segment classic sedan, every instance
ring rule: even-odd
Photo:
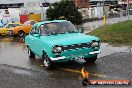
[[[22,25],[8,30],[9,32],[10,37],[11,36],[14,35],[18,35],[20,37],[24,36],[24,35],[29,33],[32,27],[32,25],[36,23],[36,21],[32,20],[28,21],[27,21]]]
[[[35,55],[40,56],[43,61],[46,68],[49,69],[53,68],[55,64],[55,62],[66,62],[72,60],[84,59],[87,63],[93,63],[96,61],[97,57],[97,56],[100,52],[100,39],[94,36],[88,35],[86,35],[77,30],[75,26],[69,21],[65,20],[56,20],[52,21],[48,21],[36,23],[32,28],[28,36],[25,37],[25,42],[28,48],[28,53],[30,58],[35,58]]]
[[[18,26],[23,25],[21,23],[17,22],[13,23],[9,23],[2,28],[0,28],[0,35],[7,35],[8,34],[8,30]]]

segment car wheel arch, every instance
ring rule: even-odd
[[[18,33],[20,32],[24,32],[25,34],[24,30],[19,30]]]
[[[44,54],[45,54],[49,57],[51,57],[50,53],[49,55],[48,52],[44,51],[46,50],[43,50],[41,56]]]
[[[45,50],[42,51],[42,57],[43,55],[44,54],[48,55],[45,51]]]
[[[25,35],[25,32],[23,30],[19,30],[18,33],[19,36],[21,37]]]

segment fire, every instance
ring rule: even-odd
[[[93,80],[89,79],[89,74],[86,70],[85,72],[84,66],[81,70],[81,73],[83,77],[82,85],[84,86],[91,85],[130,85],[131,81],[129,80],[117,80],[119,79],[113,80]]]
[[[84,66],[81,71],[83,78],[88,78],[89,77],[89,73],[86,71],[84,71]]]

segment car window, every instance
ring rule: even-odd
[[[24,24],[24,26],[33,25],[37,22],[33,21],[26,21]]]
[[[33,25],[37,22],[33,21],[30,21],[32,22],[29,24]]]
[[[35,32],[35,27],[32,27],[31,31],[30,29],[30,33],[32,36]]]
[[[58,34],[71,33],[78,32],[74,25],[70,22],[50,22],[52,23],[48,23],[42,24],[40,28],[41,28],[41,35],[47,35],[56,34],[54,35]]]
[[[59,33],[64,33],[66,31],[64,26],[66,26],[64,24],[60,24],[53,22],[55,23],[48,23],[41,26],[42,35],[49,34],[47,35]]]
[[[30,25],[30,21],[26,21],[23,25],[26,26]]]
[[[4,27],[6,28],[10,28],[12,27],[21,26],[19,24],[8,24]]]
[[[36,25],[35,30],[35,34],[39,34],[40,32],[39,33],[39,29]]]
[[[9,24],[5,25],[4,28],[9,28],[9,25],[8,27]]]

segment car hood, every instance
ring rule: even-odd
[[[7,30],[7,28],[0,28],[0,31]]]
[[[23,27],[24,26],[19,26],[15,27],[12,27],[7,30],[9,31],[10,30],[19,29]]]
[[[99,38],[95,37],[96,36],[86,35],[82,33],[68,33],[66,34],[62,34],[54,35],[43,37],[42,37],[44,41],[46,40],[51,46],[58,45],[69,45],[73,44],[86,43],[93,41],[91,40],[95,40],[99,41]]]

